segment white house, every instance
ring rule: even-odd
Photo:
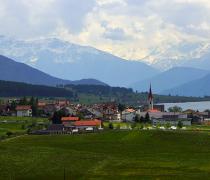
[[[154,119],[165,118],[172,118],[181,119],[185,119],[187,118],[187,114],[176,112],[162,112],[153,110],[153,111],[144,112],[140,112],[140,116],[145,117],[146,113],[149,113],[150,118],[156,118]]]
[[[97,110],[93,108],[88,108],[87,110],[93,114],[98,118],[103,118],[103,113],[98,110]]]
[[[134,109],[124,109],[126,110],[122,111],[122,117],[121,117],[123,121],[126,121],[131,122],[135,120],[136,112]]]
[[[158,125],[158,124],[162,125],[166,125],[168,124],[172,126],[177,126],[180,120],[184,126],[191,126],[191,119],[152,119],[153,126],[154,125]]]
[[[31,117],[32,115],[32,110],[31,106],[23,105],[21,106],[17,106],[16,108],[17,116],[20,117]]]

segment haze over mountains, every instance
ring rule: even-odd
[[[161,59],[153,61],[150,66],[138,61],[129,61],[99,50],[89,47],[77,45],[54,38],[50,38],[26,41],[0,36],[0,54],[11,58],[19,62],[15,62],[0,55],[0,71],[1,80],[24,82],[34,84],[41,84],[54,86],[58,84],[99,84],[124,87],[131,87],[135,90],[142,91],[147,91],[150,83],[152,83],[153,91],[160,94],[167,94],[191,96],[201,96],[210,95],[210,87],[202,83],[200,89],[197,85],[197,91],[194,87],[197,81],[202,82],[206,81],[207,83],[210,77],[209,73],[210,61],[210,46],[202,44],[194,49],[197,50],[191,52],[188,56],[184,56],[182,61],[180,53],[177,62],[173,59]],[[161,71],[154,68],[161,66]],[[79,81],[71,81],[77,79],[83,79]],[[193,93],[189,94],[189,89]],[[168,69],[170,70],[163,71],[163,69]]]
[[[176,67],[159,74],[158,75],[151,78],[147,79],[146,80],[137,82],[131,85],[132,88],[137,90],[141,92],[143,91],[147,91],[148,89],[149,84],[151,83],[154,91],[156,93],[162,93],[164,90],[173,88],[181,85],[186,83],[203,77],[209,73],[210,73],[210,71],[200,69],[184,67]]]
[[[210,73],[202,78],[189,82],[174,88],[163,91],[162,94],[180,95],[187,96],[210,96]]]
[[[41,39],[37,40],[25,41],[18,40],[1,36],[0,39],[0,54],[4,55],[13,59],[17,61],[25,63],[42,71],[49,74],[60,78],[73,80],[90,78],[97,79],[106,83],[113,86],[126,86],[139,80],[151,77],[157,74],[159,71],[149,66],[144,63],[135,61],[127,61],[125,60],[105,52],[89,47],[81,46],[53,38]]]
[[[16,62],[6,57],[0,55],[0,80],[10,81],[21,82],[32,84],[43,85],[55,86],[59,84],[83,84],[102,85],[106,85],[104,83],[94,79],[84,79],[75,81],[65,80],[57,78],[56,78],[38,70],[29,66],[25,64]]]

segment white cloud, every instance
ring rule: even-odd
[[[54,0],[0,0],[0,21],[1,25],[0,34],[16,36],[23,38],[30,38],[53,35],[72,42],[80,44],[93,46],[100,49],[128,59],[138,59],[146,57],[150,59],[156,58],[151,55],[154,51],[162,52],[166,51],[174,46],[180,46],[184,44],[198,43],[206,41],[210,41],[210,1],[208,0],[143,0]]]

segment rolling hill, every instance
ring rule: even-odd
[[[27,65],[22,63],[16,62],[4,56],[0,55],[0,80],[11,81],[19,82],[23,82],[32,84],[45,85],[54,86],[58,84],[83,84],[102,85],[106,85],[106,84],[94,79],[86,79],[75,81],[65,80],[57,78],[56,78],[38,70]]]
[[[189,82],[203,77],[209,73],[209,71],[200,69],[184,67],[175,67],[177,68],[173,68],[149,79],[135,83],[131,85],[132,88],[141,92],[148,91],[148,90],[150,83],[152,84],[152,88],[155,93],[159,93],[164,91],[165,90],[173,88]]]

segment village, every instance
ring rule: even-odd
[[[89,105],[77,104],[73,104],[67,99],[37,99],[33,98],[29,99],[25,98],[21,99],[15,99],[9,98],[4,100],[0,107],[0,115],[4,117],[6,116],[17,117],[41,117],[50,119],[47,127],[30,132],[33,134],[70,134],[90,132],[102,131],[105,126],[111,129],[129,130],[136,127],[137,124],[141,124],[141,129],[159,129],[163,130],[168,129],[172,130],[183,129],[192,125],[210,125],[210,111],[201,112],[195,111],[190,109],[183,111],[178,107],[173,107],[167,110],[165,109],[164,105],[160,105],[154,104],[154,98],[151,86],[150,86],[148,94],[147,104],[137,107],[127,107],[124,105],[113,102]]]

